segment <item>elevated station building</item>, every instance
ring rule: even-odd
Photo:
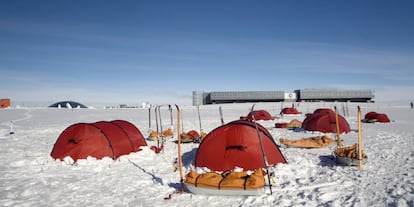
[[[193,105],[206,105],[211,104],[234,103],[263,102],[319,102],[323,101],[328,102],[374,102],[374,92],[371,90],[347,90],[325,89],[298,89],[293,92],[275,91],[219,91],[209,92],[193,91]]]

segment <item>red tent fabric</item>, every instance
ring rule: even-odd
[[[0,99],[0,108],[9,108],[10,107],[10,103],[11,103],[10,99]]]
[[[280,114],[300,114],[299,110],[298,112],[297,109],[292,107],[293,108],[283,108]]]
[[[110,122],[112,123],[119,126],[120,127],[128,134],[132,142],[133,150],[134,152],[139,151],[141,146],[147,146],[147,144],[144,137],[141,133],[136,126],[131,123],[127,121],[121,120],[115,120]]]
[[[369,112],[364,116],[366,117],[364,117],[367,122],[372,122],[389,123],[390,121],[390,120],[386,114],[374,112]]]
[[[246,170],[252,170],[265,167],[257,131],[254,122],[243,120],[237,120],[221,126],[213,130],[204,138],[197,151],[195,162],[195,167],[205,167],[215,171],[221,171],[232,170],[236,167],[240,167]],[[269,132],[261,125],[257,124],[264,149],[269,164],[287,163],[285,159]]]
[[[301,127],[309,131],[319,131],[325,133],[336,133],[336,121],[335,112],[332,110],[328,108],[322,108],[314,111],[314,113],[307,116],[303,122]],[[346,120],[345,118],[340,115],[338,115],[339,129],[341,134],[342,133],[348,133],[350,132],[350,128],[349,124]]]
[[[270,113],[265,110],[254,110],[256,111],[249,112],[249,113],[246,118],[248,120],[253,120],[253,114],[256,121],[259,120],[272,120],[272,115],[271,117]]]
[[[121,120],[115,120],[110,122],[102,121],[91,123],[79,123],[71,125],[62,132],[58,138],[52,150],[51,155],[54,159],[58,159],[62,160],[69,155],[75,162],[79,159],[84,159],[89,156],[101,159],[104,157],[111,157],[112,159],[116,159],[121,156],[133,152],[139,151],[141,146],[147,146],[145,139],[141,133],[132,123]]]

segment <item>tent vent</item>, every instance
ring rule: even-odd
[[[235,145],[233,146],[226,146],[226,150],[234,149],[243,151],[243,150],[247,148],[247,147],[240,145]]]
[[[74,138],[71,139],[70,140],[69,138],[68,143],[72,143],[75,144],[79,143],[79,140],[78,140]]]

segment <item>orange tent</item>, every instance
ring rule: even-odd
[[[75,162],[79,159],[84,159],[90,156],[99,159],[105,157],[109,157],[115,159],[123,155],[138,151],[140,150],[140,146],[147,146],[145,139],[141,133],[132,123],[121,120],[117,120],[109,122],[103,121],[92,123],[79,123],[71,125],[62,132],[56,142],[52,150],[51,155],[54,159],[58,159],[62,160],[69,155]]]

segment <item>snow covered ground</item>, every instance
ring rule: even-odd
[[[147,147],[139,152],[123,156],[114,161],[110,159],[96,160],[92,158],[75,163],[55,161],[49,156],[54,144],[61,132],[71,124],[82,122],[108,121],[118,119],[129,121],[136,125],[144,135],[148,136],[149,125],[148,118],[148,109],[64,109],[42,108],[13,108],[0,110],[0,206],[402,206],[414,206],[414,110],[410,108],[408,103],[392,104],[368,103],[296,103],[298,110],[304,114],[312,112],[318,108],[331,108],[336,104],[342,116],[344,109],[349,108],[349,115],[345,116],[353,130],[357,130],[357,105],[361,106],[363,115],[370,111],[387,114],[393,122],[386,124],[362,124],[363,148],[368,157],[368,162],[360,172],[357,167],[337,166],[331,158],[334,147],[318,149],[280,148],[289,163],[275,166],[276,180],[272,187],[272,196],[268,187],[265,194],[258,196],[208,196],[186,193],[179,195],[175,194],[168,200],[163,199],[179,188],[179,171],[173,172],[173,163],[177,156],[177,146],[171,138],[166,144],[164,153],[156,154]],[[200,106],[202,129],[208,132],[221,125],[219,114],[219,105]],[[227,104],[222,106],[225,123],[247,115],[252,104]],[[184,131],[192,129],[199,130],[197,111],[193,106],[182,107],[182,115]],[[278,144],[281,137],[288,138],[314,137],[315,133],[272,128],[271,133]],[[198,144],[182,144],[183,152],[184,172],[188,172],[192,165]],[[290,107],[288,103],[258,103],[255,108],[264,109],[277,116],[283,107]],[[351,145],[357,142],[357,131],[341,135],[345,145]],[[274,121],[261,122],[264,126],[273,127],[274,123],[295,119],[304,120],[304,115],[284,117]],[[163,113],[163,125],[168,126],[170,121],[167,109]],[[149,146],[156,145],[156,141],[147,141]],[[11,121],[14,134],[10,135]],[[153,121],[151,127],[156,128]]]

